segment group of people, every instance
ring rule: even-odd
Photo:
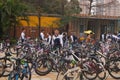
[[[60,32],[57,28],[55,31],[54,29],[54,34],[53,35],[49,33],[48,32],[46,36],[45,33],[44,29],[43,31],[42,29],[39,36],[39,38],[41,41],[46,41],[47,43],[56,47],[61,47],[65,46],[68,41],[72,42],[70,43],[75,43],[73,42],[77,41],[77,37],[73,34],[72,33],[69,37],[67,33],[68,32],[64,32],[60,34]],[[23,43],[26,39],[25,34],[25,29],[23,27],[21,34],[20,39]]]
[[[72,42],[70,43],[75,43],[73,42],[77,41],[77,37],[76,36],[72,34],[69,36],[68,36],[67,32],[64,32],[60,34],[60,32],[57,28],[55,31],[54,29],[54,34],[52,35],[49,33],[47,33],[47,37],[45,38],[44,30],[41,31],[40,36],[40,40],[46,41],[49,42],[47,43],[56,47],[61,47],[65,46],[68,41]]]
[[[116,33],[111,34],[113,33],[106,33],[108,34],[104,33],[101,35],[101,40],[104,41],[111,40],[116,41],[120,41],[120,31],[118,34]]]

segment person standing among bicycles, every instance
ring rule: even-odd
[[[77,40],[77,38],[72,32],[70,37],[71,43],[75,43]]]
[[[45,40],[45,39],[44,36],[45,38],[44,31],[44,30],[41,30],[40,36],[40,40]]]
[[[94,34],[92,31],[91,33],[87,35],[85,42],[88,44],[94,44],[95,43]]]
[[[68,37],[67,32],[66,32],[62,33],[63,38],[62,36],[63,42],[63,46],[66,47],[68,43]]]
[[[53,48],[56,48],[54,49],[59,48],[59,50],[62,46],[63,48],[63,42],[62,37],[59,32],[60,31],[56,29],[54,32],[54,34],[52,38],[52,42]]]
[[[25,42],[26,38],[24,37],[26,36],[25,33],[26,31],[23,27],[20,38],[22,43]]]
[[[51,34],[49,33],[47,33],[47,42],[50,46],[51,45],[52,39]]]

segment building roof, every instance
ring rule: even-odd
[[[119,20],[120,18],[120,16],[111,16],[99,15],[92,15],[82,14],[78,14],[74,16],[77,16],[75,17],[85,18],[89,18],[93,19],[91,18],[96,19],[106,19],[115,20]]]

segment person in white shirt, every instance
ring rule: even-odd
[[[106,41],[106,33],[104,33],[101,35],[101,39],[103,42]]]
[[[63,43],[62,36],[60,35],[58,30],[56,30],[55,29],[54,34],[52,38],[52,44],[55,48],[59,47],[57,48],[63,47]]]
[[[77,41],[77,37],[72,33],[70,37],[71,43],[73,43]]]
[[[119,36],[118,38],[117,33],[113,33],[115,34],[112,34],[112,40],[117,41],[119,40]]]
[[[70,37],[72,44],[74,42],[73,35],[71,35]]]
[[[21,37],[20,37],[22,42],[24,42],[26,38],[25,37],[25,29],[23,28],[22,30]]]
[[[51,44],[52,40],[51,34],[49,33],[47,33],[47,37],[48,35],[47,40],[48,44]]]
[[[45,38],[44,34],[44,30],[42,30],[40,34],[40,40],[45,40],[45,39],[44,36]]]

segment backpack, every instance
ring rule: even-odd
[[[60,45],[60,39],[58,38],[57,37],[54,41],[54,45]]]

